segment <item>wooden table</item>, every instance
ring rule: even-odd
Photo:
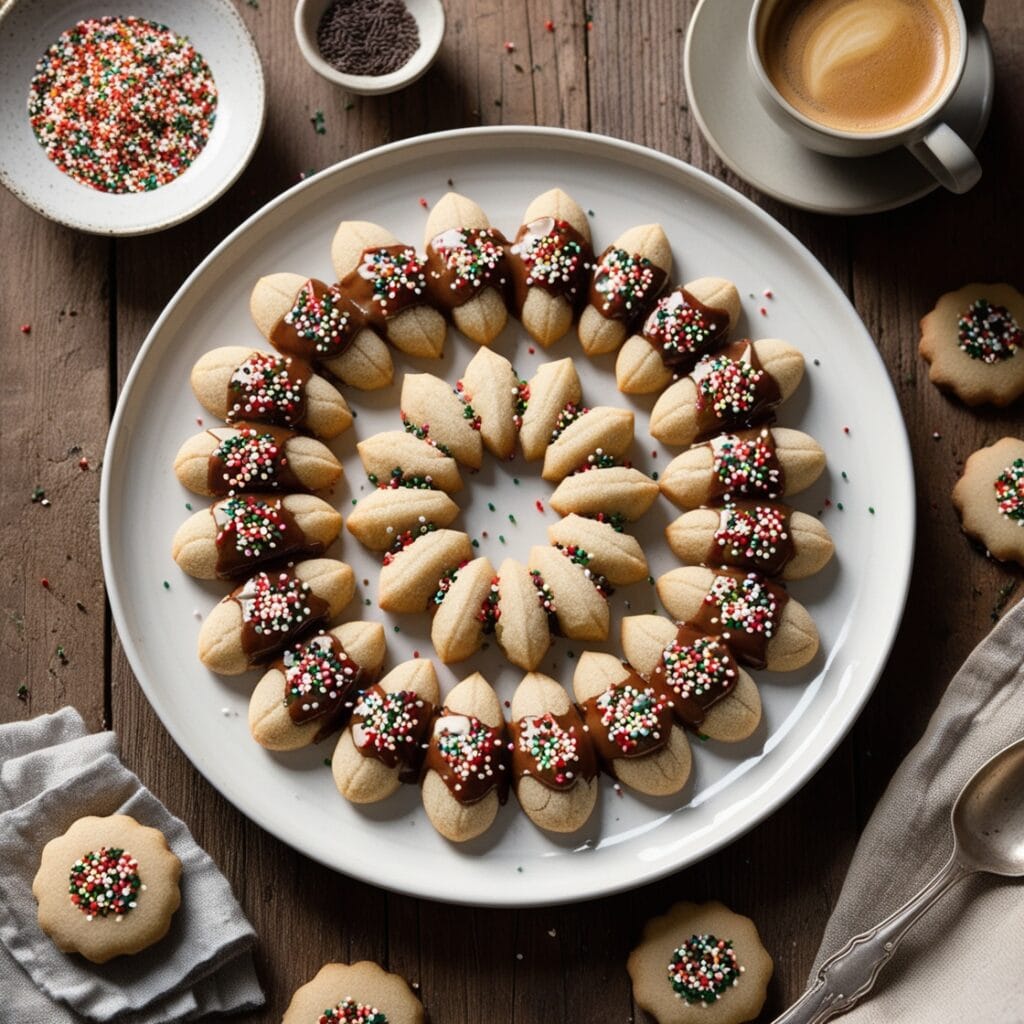
[[[1013,0],[990,0],[987,20],[995,49],[998,81],[992,124],[979,152],[986,176],[965,198],[939,193],[897,212],[849,220],[809,215],[764,199],[727,171],[708,147],[690,114],[682,82],[682,38],[694,1],[530,0],[447,0],[448,27],[442,55],[422,86],[390,98],[350,100],[314,75],[298,54],[287,0],[253,0],[238,5],[258,44],[265,66],[269,100],[266,129],[256,158],[229,194],[193,221],[156,236],[115,241],[85,236],[45,221],[5,193],[1,194],[0,365],[5,386],[0,404],[0,548],[2,583],[0,720],[7,721],[75,705],[92,728],[118,731],[125,761],[190,828],[223,869],[261,938],[258,960],[269,1008],[253,1020],[277,1020],[292,991],[328,960],[373,959],[417,982],[435,1024],[627,1022],[635,1016],[624,963],[645,919],[680,898],[718,898],[755,919],[777,966],[763,1019],[769,1019],[800,991],[860,831],[895,768],[920,733],[951,674],[986,632],[1018,576],[982,558],[961,535],[948,495],[967,454],[1005,434],[1022,431],[1020,406],[1002,413],[969,411],[933,388],[916,350],[918,320],[939,294],[968,281],[1021,281],[1020,172],[1024,159],[1024,8]],[[908,424],[917,476],[918,545],[908,609],[888,667],[858,724],[819,773],[772,818],[702,864],[632,893],[576,906],[515,912],[463,909],[397,896],[327,871],[255,827],[214,791],[165,733],[129,670],[105,605],[97,529],[100,468],[107,428],[120,386],[155,316],[191,270],[228,231],[301,175],[376,145],[428,131],[501,123],[532,123],[590,130],[636,141],[689,161],[750,195],[808,245],[845,289],[880,346]],[[315,134],[309,118],[323,109],[326,134]],[[50,502],[32,501],[38,487]]]

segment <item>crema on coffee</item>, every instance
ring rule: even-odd
[[[927,112],[944,93],[958,66],[960,42],[958,24],[951,0],[783,0],[772,9],[760,39],[761,56],[769,78],[786,102],[810,119],[826,127],[849,132],[881,132],[908,124]]]

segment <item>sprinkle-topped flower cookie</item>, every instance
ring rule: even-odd
[[[332,963],[324,965],[315,976],[295,992],[283,1016],[282,1024],[424,1024],[425,1016],[423,1006],[404,979],[397,975],[385,972],[377,963],[363,961],[351,964]]]
[[[773,966],[752,921],[727,909],[722,903],[714,901],[703,904],[678,903],[662,916],[648,921],[640,944],[631,952],[627,966],[636,1002],[660,1024],[690,1024],[697,1021],[733,1024],[753,1020],[762,1009]]]
[[[992,556],[1001,560],[1013,560],[1024,566],[1024,439],[1006,437],[989,447],[975,452],[968,458],[962,476],[955,486],[952,496],[966,534],[983,545]]]
[[[999,406],[1008,405],[1024,393],[1024,295],[1011,285],[973,283],[940,297],[934,309],[921,320],[920,352],[930,364],[929,378],[939,387],[953,392],[969,405],[989,403]]]
[[[62,951],[79,953],[94,963],[103,963],[119,955],[136,953],[163,938],[180,903],[179,880],[182,864],[170,850],[162,833],[122,814],[108,817],[80,817],[65,834],[47,843],[32,887],[37,900],[39,924]]]

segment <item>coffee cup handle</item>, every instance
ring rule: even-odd
[[[908,144],[907,148],[939,183],[952,192],[962,194],[971,189],[981,177],[982,169],[974,153],[953,129],[944,123],[933,127],[922,139]]]

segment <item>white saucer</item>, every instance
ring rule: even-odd
[[[840,214],[873,213],[905,205],[938,188],[937,183],[903,147],[869,158],[839,158],[816,153],[799,144],[769,118],[747,83],[746,28],[753,0],[700,0],[691,20],[685,44],[684,73],[690,107],[709,144],[730,169],[766,194],[788,204],[817,212]],[[990,42],[983,24],[970,30],[967,63],[962,81],[945,120],[974,149],[988,122],[993,99],[994,69]]]

